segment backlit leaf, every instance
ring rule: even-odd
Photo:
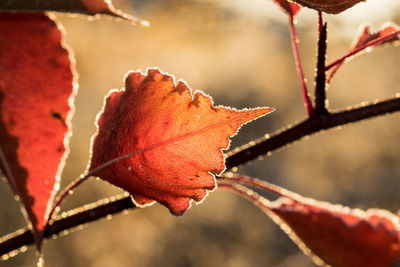
[[[108,96],[102,112],[98,120],[98,132],[93,141],[92,153],[91,170],[110,160],[136,151],[138,153],[127,159],[122,160],[111,166],[98,171],[95,175],[130,192],[136,204],[142,206],[151,204],[157,201],[168,207],[173,214],[180,215],[189,208],[192,199],[199,202],[207,195],[207,190],[212,190],[217,186],[213,173],[219,174],[225,169],[224,158],[221,150],[229,147],[229,137],[235,134],[241,125],[272,111],[272,108],[264,108],[237,110],[221,106],[214,107],[211,99],[200,91],[196,91],[193,96],[189,87],[181,80],[176,86],[172,77],[154,69],[148,71],[147,76],[138,72],[132,72],[127,75],[125,89],[118,91],[112,91]]]
[[[74,88],[71,61],[69,54],[62,44],[62,33],[53,20],[43,13],[1,13],[0,18],[0,142],[1,170],[9,182],[13,190],[19,197],[35,233],[37,245],[40,243],[40,235],[48,220],[47,216],[59,181],[59,175],[62,169],[66,155],[66,145],[68,134],[69,115]]]
[[[366,267],[388,267],[400,262],[400,223],[398,217],[386,210],[372,209],[365,211],[319,201],[309,198],[305,198],[295,193],[268,182],[238,174],[227,173],[220,176],[219,188],[235,192],[246,198],[259,207],[276,223],[280,226],[299,247],[303,251],[312,258],[317,265],[322,266],[328,265],[339,267],[361,266]],[[280,196],[276,201],[270,201],[255,192],[239,184],[258,188]]]
[[[384,210],[372,209],[364,211],[318,201],[311,199],[298,197],[294,198],[288,197],[283,197],[276,201],[271,203],[270,207],[271,211],[275,214],[290,228],[289,235],[294,234],[302,241],[298,245],[307,252],[302,243],[316,255],[326,263],[332,266],[339,267],[359,266],[368,267],[387,267],[400,261],[400,231],[399,218],[388,211]]]

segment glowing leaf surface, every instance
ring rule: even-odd
[[[214,107],[210,98],[197,90],[193,96],[191,91],[185,83],[181,81],[175,86],[173,77],[164,74],[157,70],[149,70],[147,76],[137,72],[132,72],[127,75],[125,90],[112,91],[107,98],[103,111],[98,120],[98,133],[93,140],[91,170],[112,159],[134,152],[138,153],[111,166],[98,171],[95,175],[130,192],[137,205],[147,205],[157,201],[167,206],[173,214],[179,215],[189,208],[191,200],[200,201],[207,195],[207,190],[212,190],[217,186],[213,173],[220,174],[225,168],[222,150],[229,147],[229,137],[235,134],[241,125],[272,111],[272,108],[263,108],[239,110],[223,107]]]
[[[68,135],[68,115],[71,109],[69,102],[73,93],[73,76],[69,54],[62,44],[62,33],[54,21],[44,14],[40,13],[2,13],[0,17],[0,153],[0,167],[10,184],[14,192],[18,195],[36,234],[37,242],[40,238],[40,233],[44,228],[47,222],[47,213],[52,203],[54,191],[58,184],[58,178],[63,166],[66,148],[66,139]]]

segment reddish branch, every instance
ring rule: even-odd
[[[293,16],[289,16],[289,24],[292,47],[297,70],[302,91],[302,96],[304,104],[306,110],[308,115],[311,115],[313,111],[313,107],[307,87],[304,73],[301,60],[299,46],[299,42],[296,30],[294,18]]]
[[[88,204],[88,208],[81,211],[81,208],[77,209],[80,212],[75,212],[74,210],[66,212],[67,216],[62,216],[63,218],[55,219],[52,224],[47,227],[44,233],[44,238],[48,238],[57,235],[62,234],[62,232],[66,230],[70,231],[77,227],[106,217],[130,209],[135,208],[135,206],[129,197],[114,197],[114,200],[101,201],[105,203],[99,205],[96,203]],[[3,255],[20,248],[26,245],[30,245],[34,243],[33,233],[28,229],[22,230],[24,231],[19,230],[15,233],[11,233],[1,239],[0,248],[0,254]],[[10,239],[6,237],[11,236]]]

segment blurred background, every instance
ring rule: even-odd
[[[103,16],[88,20],[86,16],[55,14],[66,30],[66,44],[74,50],[79,81],[79,92],[76,98],[70,152],[62,177],[62,189],[85,170],[89,154],[90,138],[95,132],[94,119],[102,106],[104,96],[110,89],[123,87],[123,77],[130,70],[145,70],[149,67],[156,67],[186,81],[193,89],[202,90],[213,97],[215,104],[240,108],[262,106],[276,107],[275,112],[242,128],[239,134],[233,138],[232,149],[306,117],[292,54],[286,16],[269,0],[114,0],[114,5],[128,13],[147,20],[152,24],[149,28],[135,26]],[[89,227],[44,244],[46,266],[146,267],[165,266],[221,267],[294,266],[300,267],[315,266],[280,229],[256,207],[236,195],[218,190],[208,196],[201,205],[195,205],[182,217],[171,216],[166,208],[157,205],[93,223]],[[238,172],[275,183],[305,196],[362,209],[383,208],[396,213],[400,206],[400,125],[400,113],[349,125],[318,134],[294,144],[261,160],[254,161],[239,168]],[[366,101],[391,97],[400,92],[399,77],[400,47],[384,46],[358,57],[343,67],[332,82],[328,92],[331,110],[339,109]],[[328,63],[346,52],[361,23],[370,22],[372,30],[378,30],[381,24],[390,20],[400,25],[400,2],[391,0],[369,0],[337,16],[325,15],[328,25]],[[297,17],[301,53],[309,88],[313,89],[313,80],[316,48],[317,12],[304,8]],[[123,192],[103,181],[92,179],[82,185],[64,205],[63,210],[75,208],[84,204]],[[26,225],[8,186],[2,182],[0,191],[0,211],[0,235],[4,235]],[[35,258],[34,251],[30,248],[27,252],[0,263],[1,266],[34,266]]]

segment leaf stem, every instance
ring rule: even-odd
[[[236,184],[224,183],[219,183],[218,188],[219,189],[225,190],[229,191],[234,192],[244,197],[254,204],[259,207],[263,210],[268,209],[268,205],[270,201],[261,196],[257,193],[250,189],[244,186]]]
[[[73,191],[76,188],[82,183],[92,176],[94,176],[98,172],[120,161],[131,157],[135,155],[155,148],[159,146],[160,144],[157,144],[144,149],[140,149],[130,153],[113,159],[101,164],[95,168],[91,169],[86,175],[83,175],[71,182],[67,187],[62,190],[56,199],[54,204],[48,216],[49,220],[49,224],[52,224],[51,220],[56,211],[62,204],[66,199]],[[171,142],[168,139],[167,142]],[[164,143],[160,143],[163,144],[166,142],[162,142]]]
[[[303,69],[302,64],[299,48],[299,41],[295,25],[295,20],[293,16],[289,16],[289,23],[291,42],[297,70],[301,87],[303,100],[306,111],[309,116],[313,113],[313,107],[307,87]]]
[[[256,188],[268,191],[275,194],[279,196],[287,196],[293,194],[293,193],[285,189],[278,186],[259,179],[250,177],[248,176],[227,172],[229,173],[225,173],[218,177],[218,182],[224,182],[222,183],[230,182],[244,184],[248,186],[256,187]]]
[[[64,201],[66,200],[67,196],[71,195],[74,189],[89,178],[91,176],[86,175],[85,176],[81,176],[73,181],[68,186],[63,189],[57,197],[54,204],[53,204],[52,208],[49,213],[48,218],[48,223],[52,225],[52,218],[56,213]]]

